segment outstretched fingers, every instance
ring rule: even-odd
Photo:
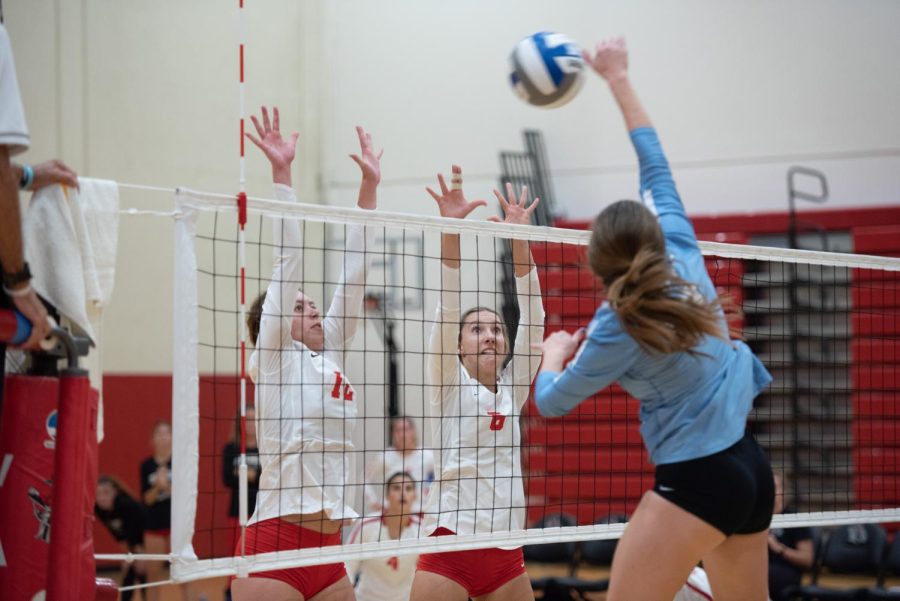
[[[384,149],[382,149],[375,154],[373,141],[371,133],[367,132],[362,126],[356,126],[356,130],[358,137],[360,147],[362,155],[369,154],[373,155],[376,160],[380,161],[384,153]]]
[[[487,200],[476,200],[468,203],[466,207],[466,216],[477,208],[487,206]]]
[[[517,200],[515,195],[513,186],[511,182],[507,182],[506,185],[507,197],[509,200],[510,204],[520,208],[523,206],[521,200]],[[523,194],[527,189],[527,187],[523,186]]]
[[[429,187],[425,187],[426,190],[438,204],[439,206],[443,201],[443,197],[438,194],[432,189]]]
[[[254,145],[263,150],[265,150],[261,140],[249,132],[245,132],[245,135]]]
[[[527,185],[523,185],[520,194],[519,201],[519,205],[524,208],[527,203],[528,187]]]
[[[449,195],[450,191],[445,182],[444,178],[442,174],[438,173],[437,176],[441,190],[441,191],[444,196]]]
[[[508,212],[509,203],[500,191],[495,188],[493,192],[499,203],[504,212]]]
[[[259,122],[255,115],[251,115],[251,121],[255,128],[259,139],[265,138],[265,131]]]

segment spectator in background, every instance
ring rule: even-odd
[[[369,543],[377,541],[417,539],[419,535],[420,522],[417,511],[412,510],[417,503],[416,482],[408,473],[398,472],[391,475],[384,486],[386,499],[383,514],[358,521],[349,536],[348,543]],[[415,572],[418,555],[401,555],[390,557],[348,562],[347,569],[351,581],[356,580],[355,591],[357,601],[408,601]]]
[[[168,554],[170,549],[171,503],[172,434],[171,425],[166,421],[159,421],[153,427],[151,439],[154,454],[141,463],[140,475],[142,499],[145,510],[145,551],[149,554]],[[165,566],[160,562],[149,562],[147,573],[148,581],[165,580]],[[159,597],[158,587],[151,587],[146,590],[147,601],[157,601]]]
[[[782,595],[789,586],[801,584],[803,572],[812,568],[814,559],[813,531],[807,527],[797,528],[770,528],[768,540],[769,574],[769,593],[772,601],[781,601],[788,598]],[[775,497],[774,514],[794,513],[794,509],[785,504],[784,480],[781,474],[776,473],[774,477],[775,489]]]
[[[368,510],[367,514],[381,515],[386,506],[385,485],[388,477],[399,472],[408,473],[416,483],[417,494],[411,510],[418,515],[421,511],[421,504],[434,478],[434,459],[431,451],[420,448],[415,423],[410,417],[393,417],[390,422],[390,445],[385,451],[373,454],[367,462],[365,497]]]
[[[104,475],[98,479],[96,494],[95,515],[117,541],[123,544],[129,553],[144,553],[144,512],[142,506],[114,476]],[[146,583],[146,563],[139,561],[123,565],[121,587],[127,587],[137,583]],[[122,592],[122,601],[130,601],[133,591]]]
[[[231,499],[228,516],[235,533],[232,546],[236,544],[240,535],[239,512],[239,473],[241,450],[241,418],[239,412],[235,418],[233,437],[231,441],[226,444],[223,450],[223,479],[226,486],[231,489]],[[255,509],[260,467],[257,439],[255,409],[251,407],[246,407],[246,453],[247,475],[247,516],[252,515]]]

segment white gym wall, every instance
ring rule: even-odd
[[[353,126],[363,123],[386,150],[379,206],[389,210],[435,213],[423,187],[452,162],[463,164],[469,196],[487,197],[498,176],[498,149],[520,149],[523,127],[544,131],[558,202],[570,217],[589,217],[611,200],[636,195],[635,161],[615,107],[599,79],[591,76],[580,96],[565,108],[546,112],[523,105],[508,88],[507,54],[518,39],[540,29],[563,31],[586,46],[607,35],[624,34],[629,40],[634,81],[661,133],[689,212],[697,214],[784,210],[786,166],[799,163],[824,170],[832,187],[831,206],[896,204],[900,193],[900,35],[900,4],[892,0],[677,1],[515,0],[395,0],[390,2],[247,0],[247,111],[263,103],[281,105],[284,129],[297,128],[302,134],[295,177],[302,199],[350,206],[355,201],[358,172],[346,155],[357,148]],[[237,191],[237,1],[150,2],[142,0],[4,0],[3,8],[15,55],[32,141],[26,162],[60,157],[84,175],[150,185],[183,186],[228,193]],[[171,324],[171,224],[164,219],[122,217],[116,291],[106,319],[105,364],[110,372],[170,372]],[[254,147],[248,146],[248,191],[268,196],[268,169]],[[172,209],[167,195],[122,191],[123,207]]]

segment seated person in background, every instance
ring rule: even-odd
[[[781,595],[790,585],[800,585],[803,572],[812,568],[814,560],[814,547],[812,530],[806,526],[797,528],[770,528],[768,540],[769,572],[769,595],[775,601],[786,599]],[[786,505],[784,501],[785,497],[783,477],[779,473],[774,474],[775,489],[775,497],[774,514],[793,513],[793,509]]]
[[[222,474],[225,485],[232,490],[228,516],[229,522],[235,533],[232,545],[236,544],[240,534],[239,511],[239,473],[241,453],[241,419],[239,411],[235,418],[233,437],[223,448]],[[247,406],[246,411],[246,453],[247,475],[247,517],[251,516],[255,509],[260,467],[259,454],[257,444],[255,408]]]
[[[419,538],[419,514],[411,509],[418,504],[416,481],[408,473],[398,472],[390,476],[385,487],[385,507],[383,515],[358,521],[351,533],[347,543],[356,543]],[[395,601],[408,599],[419,555],[403,555],[348,562],[347,568],[351,581],[356,580],[355,593],[358,601]]]
[[[434,458],[431,451],[420,448],[415,422],[409,417],[401,416],[390,419],[390,446],[383,452],[372,453],[367,455],[365,498],[367,509],[366,514],[381,515],[387,501],[385,494],[387,478],[398,472],[408,473],[415,480],[417,494],[412,506],[412,511],[417,514],[421,512],[421,502],[427,493],[434,478]]]
[[[153,454],[142,462],[140,468],[141,488],[145,519],[145,547],[147,553],[158,554],[168,553],[170,549],[171,507],[172,430],[169,422],[160,420],[154,425],[151,436]],[[167,566],[160,562],[152,562],[148,567],[148,578],[150,582],[165,580],[168,574]],[[159,588],[149,588],[144,590],[147,601],[159,601]]]
[[[121,483],[113,476],[103,475],[98,479],[96,495],[95,515],[117,541],[123,544],[129,553],[144,553],[144,514],[142,505],[129,494]],[[123,564],[121,586],[125,587],[138,583],[146,583],[146,568],[143,562]],[[123,591],[121,601],[129,601],[134,591]]]

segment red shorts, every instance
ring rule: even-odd
[[[341,544],[341,532],[325,534],[304,528],[299,525],[274,518],[248,526],[245,531],[245,555],[252,555],[269,552],[307,548],[316,548]],[[347,576],[345,563],[331,564],[252,573],[248,576],[255,578],[266,578],[282,581],[294,588],[307,600]],[[235,549],[236,556],[241,554],[240,540]]]
[[[473,598],[491,593],[518,576],[526,573],[522,549],[506,550],[492,548],[424,554],[419,556],[417,570],[438,574],[456,582],[466,589],[469,596]],[[451,535],[455,533],[440,526],[431,536]]]

